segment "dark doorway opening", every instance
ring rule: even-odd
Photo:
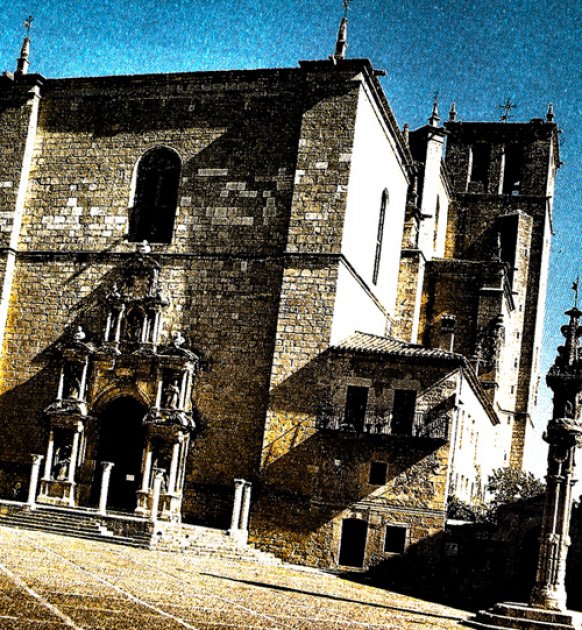
[[[136,506],[136,492],[141,479],[141,464],[144,438],[143,433],[142,421],[146,411],[145,407],[131,397],[121,397],[114,400],[105,407],[99,417],[99,441],[97,463],[94,480],[92,497],[95,504],[98,500],[101,484],[102,467],[100,462],[107,461],[114,463],[111,473],[108,500],[108,509],[124,511],[133,511]]]
[[[368,527],[368,522],[358,519],[344,519],[342,523],[342,529],[339,559],[339,564],[343,566],[362,568],[364,565],[365,551]]]

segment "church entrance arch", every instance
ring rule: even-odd
[[[98,415],[99,427],[97,466],[94,482],[94,498],[98,497],[101,483],[101,461],[113,462],[109,486],[108,509],[124,511],[134,511],[137,501],[136,492],[139,488],[141,477],[141,467],[144,439],[144,435],[142,422],[147,410],[145,406],[130,396],[121,396],[108,403]]]

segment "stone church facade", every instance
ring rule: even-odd
[[[560,158],[553,114],[525,123],[460,122],[453,108],[442,126],[436,104],[426,126],[413,131],[398,126],[370,61],[346,58],[340,48],[330,60],[300,62],[299,68],[49,80],[29,72],[27,39],[16,71],[0,78],[0,341],[0,493],[7,499],[29,483],[31,454],[41,454],[37,502],[76,509],[97,507],[104,473],[110,476],[107,508],[168,521],[229,527],[234,495],[245,489],[252,542],[293,561],[328,567],[367,567],[443,530],[448,495],[478,501],[492,468],[520,464],[535,398],[551,229],[553,185]]]

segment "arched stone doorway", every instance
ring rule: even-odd
[[[113,462],[109,487],[108,508],[113,510],[132,511],[136,508],[136,495],[141,479],[141,465],[144,439],[143,420],[148,408],[129,396],[123,396],[115,399],[105,406],[98,415],[99,430],[97,468],[94,480],[93,493],[94,500],[98,497],[101,481],[101,462],[106,461]]]

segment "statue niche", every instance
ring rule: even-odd
[[[170,302],[163,292],[160,282],[160,264],[149,255],[150,246],[145,242],[138,246],[138,250],[122,268],[119,276],[105,294],[105,301],[108,311],[103,338],[104,346],[100,349],[102,353],[115,355],[124,352],[143,354],[154,353],[159,341],[162,311],[169,306]]]

